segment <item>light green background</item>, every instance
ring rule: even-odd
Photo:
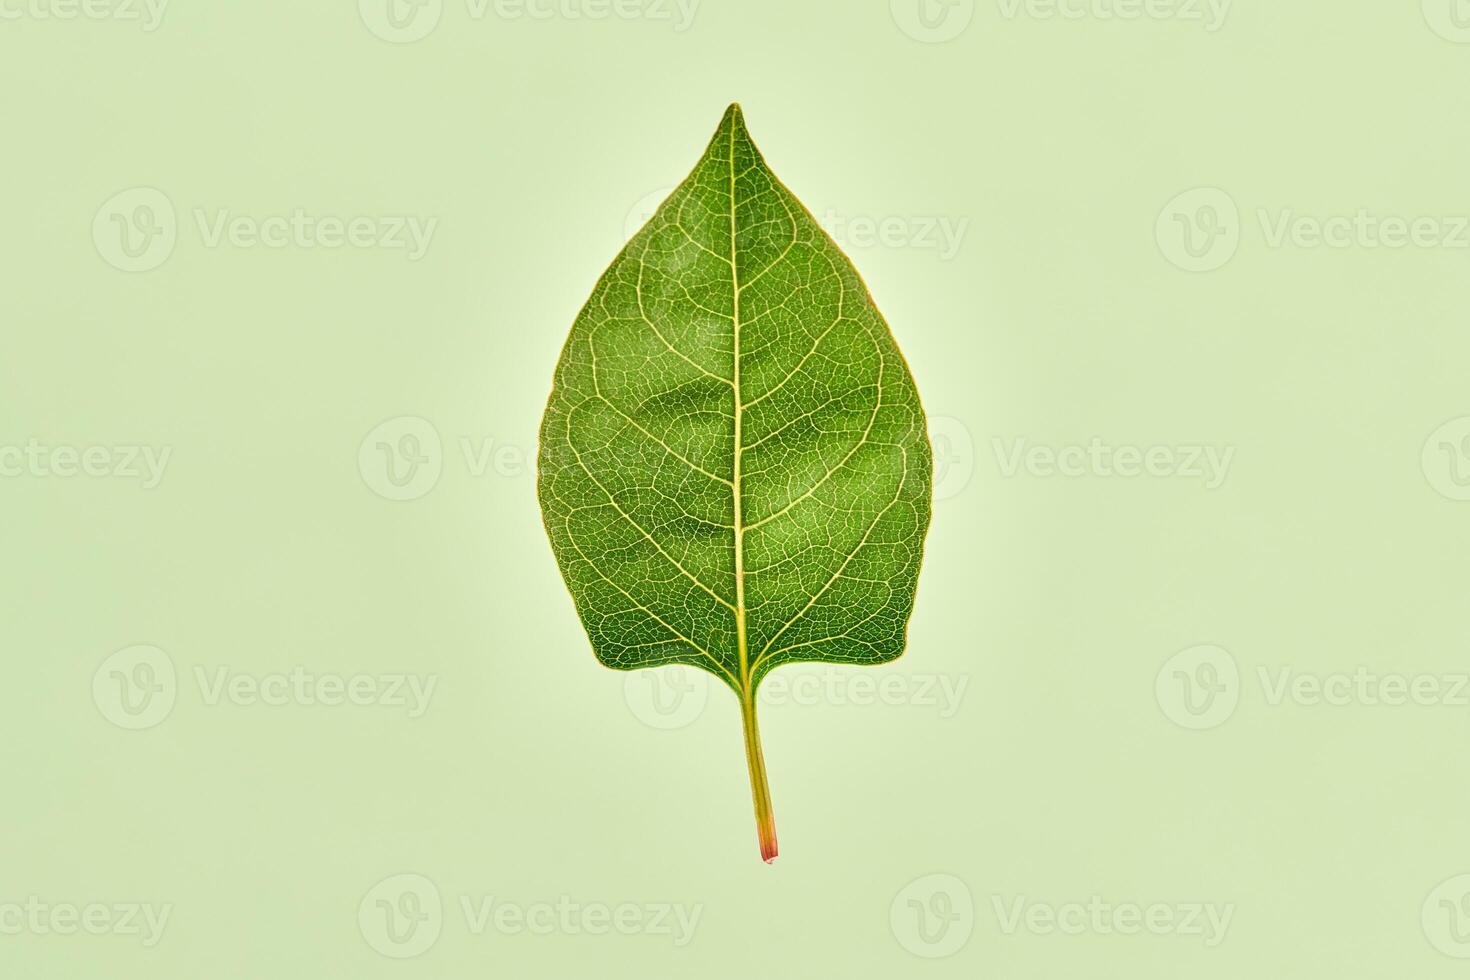
[[[525,977],[1451,977],[1464,973],[1451,928],[1470,862],[1464,745],[1470,704],[1273,703],[1258,671],[1444,678],[1470,670],[1465,610],[1470,504],[1457,500],[1468,423],[1443,424],[1470,414],[1470,252],[1453,219],[1470,211],[1470,45],[1444,3],[1236,2],[1217,31],[1184,16],[1058,17],[993,1],[930,9],[953,39],[932,44],[905,3],[703,0],[685,31],[669,20],[506,17],[447,0],[433,32],[398,44],[372,4],[173,2],[154,31],[128,19],[62,18],[44,0],[5,0],[1,22],[0,447],[168,447],[163,480],[51,475],[29,462],[0,479],[0,814],[0,906],[171,903],[163,939],[0,931],[0,974],[8,978]],[[819,215],[893,220],[888,244],[846,243],[907,355],[942,443],[939,500],[905,659],[872,671],[815,671],[823,693],[767,705],[762,721],[783,855],[772,868],[758,861],[735,702],[720,689],[661,731],[624,677],[596,666],[550,555],[534,499],[535,432],[560,343],[641,200],[683,178],[729,102],[738,99],[775,172]],[[195,216],[292,214],[437,219],[421,260],[394,249],[209,246]],[[702,906],[691,943],[658,934],[472,933],[459,906],[462,899]],[[206,700],[195,670],[261,677],[298,668],[338,678],[410,673],[437,677],[429,708]],[[1025,901],[1233,906],[1223,943],[1188,935],[1006,931],[996,912]],[[1226,479],[1007,471],[1013,440],[1058,450],[1097,438],[1112,446],[1233,448]],[[359,906],[379,882],[403,872],[426,876],[445,903],[438,940],[414,960],[382,956],[359,924]],[[132,732],[109,722],[109,656],[139,643],[164,650],[178,673],[177,702],[157,725]],[[415,500],[384,500],[368,433],[403,415],[427,419],[442,440],[439,481]],[[1436,218],[1451,247],[1271,243],[1281,216]],[[133,187],[158,188],[174,208],[177,244],[156,269],[122,272],[106,201]],[[1216,675],[1238,707],[1189,731],[1166,660],[1217,643],[1239,670]],[[1212,271],[1182,270],[1175,213],[1222,228]],[[914,942],[912,899],[957,916],[940,945]],[[923,243],[934,217],[968,224],[952,257]],[[867,704],[853,675],[896,678],[902,696]],[[949,717],[921,694],[939,680],[966,687]],[[478,476],[462,452],[507,449]]]

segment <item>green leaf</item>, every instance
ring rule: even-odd
[[[772,668],[795,661],[882,664],[902,654],[930,512],[932,461],[923,412],[912,377],[885,322],[851,263],[767,165],[746,130],[739,105],[731,105],[698,165],[612,263],[576,320],[560,358],[539,439],[538,492],[551,544],[597,658],[608,667],[627,670],[677,663],[701,667],[723,680],[739,696],[762,855],[769,863],[776,855],[774,824],[755,714],[757,685]]]

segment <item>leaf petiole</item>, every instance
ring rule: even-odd
[[[753,693],[748,692],[741,695],[741,708],[745,747],[750,776],[759,841],[762,859],[768,864],[773,862],[777,855],[777,842],[769,786],[757,724],[755,698]]]

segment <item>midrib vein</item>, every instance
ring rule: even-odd
[[[735,587],[735,610],[741,697],[748,700],[751,696],[751,679],[749,670],[744,579],[741,460],[742,456],[742,420],[740,320],[740,284],[737,253],[735,134],[739,122],[738,117],[731,120],[728,149],[730,216],[729,230],[732,279],[732,310],[733,358],[732,377],[734,417],[732,488],[734,539]]]

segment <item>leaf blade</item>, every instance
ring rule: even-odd
[[[552,547],[599,661],[620,670],[682,662],[714,672],[740,695],[753,733],[754,691],[770,669],[801,659],[864,665],[887,662],[902,654],[928,525],[932,459],[922,407],[909,369],[857,271],[807,210],[766,165],[735,105],[728,110],[698,164],[606,270],[567,338],[542,427],[537,487]]]

